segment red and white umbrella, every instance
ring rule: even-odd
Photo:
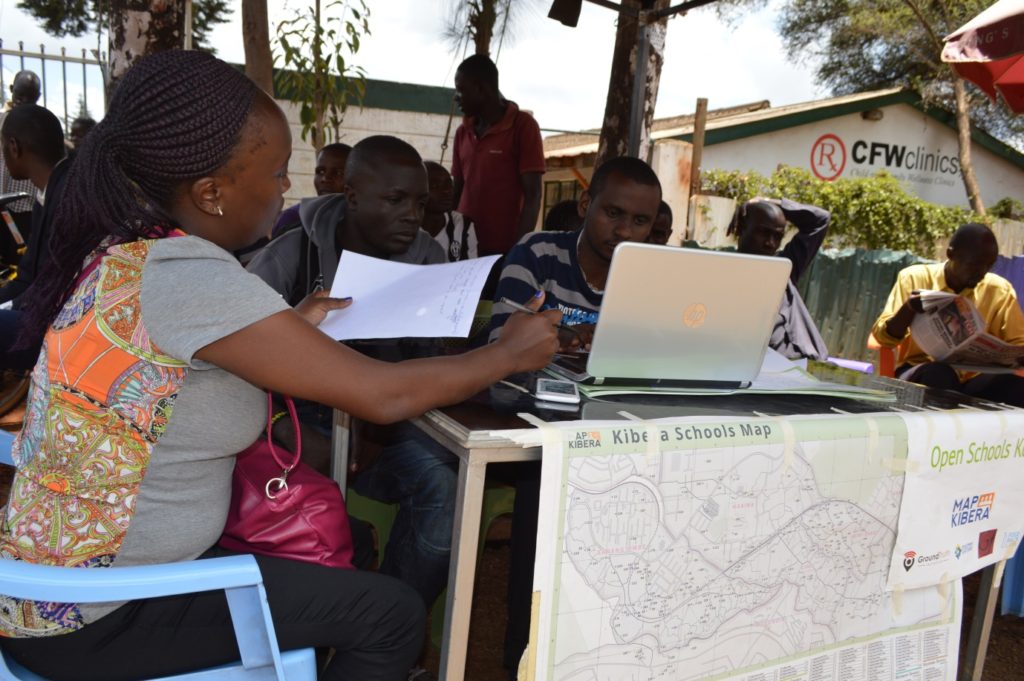
[[[1000,0],[945,38],[945,44],[941,55],[942,61],[950,63],[962,77],[976,84],[994,100],[999,95],[1013,111],[1024,114],[1024,0]]]

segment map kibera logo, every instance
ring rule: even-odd
[[[978,495],[968,496],[954,500],[951,518],[951,526],[956,527],[988,519],[994,503],[995,497],[994,491]]]
[[[595,448],[601,446],[601,435],[599,431],[578,431],[573,439],[568,442],[569,449],[574,449]]]
[[[914,566],[916,553],[915,551],[907,551],[904,555],[903,566],[905,570],[909,572],[909,570]]]

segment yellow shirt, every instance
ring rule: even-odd
[[[944,274],[944,263],[915,265],[905,268],[900,272],[883,311],[874,324],[872,333],[880,345],[887,347],[899,346],[896,364],[921,364],[932,360],[916,343],[910,333],[905,344],[902,338],[893,337],[886,332],[886,324],[899,310],[913,290],[931,290],[957,293],[973,303],[978,310],[984,322],[986,332],[1008,343],[1024,346],[1024,317],[1012,284],[1000,276],[989,273],[972,289],[954,291],[947,285]]]

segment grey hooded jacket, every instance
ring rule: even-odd
[[[330,290],[339,261],[335,246],[336,229],[343,228],[346,217],[347,203],[343,194],[331,194],[302,200],[299,211],[302,227],[309,237],[310,254],[306,261],[310,266],[314,257],[318,258],[323,288]],[[247,269],[261,278],[287,300],[291,300],[297,288],[310,284],[305,294],[311,293],[314,279],[299,271],[302,260],[300,251],[303,240],[299,229],[294,229],[277,237],[259,252],[248,265]],[[406,253],[391,256],[392,261],[416,264],[432,264],[447,262],[445,250],[422,228]]]

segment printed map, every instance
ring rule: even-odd
[[[785,422],[765,419],[708,424],[689,421],[565,431],[560,457],[544,455],[544,506],[559,509],[550,537],[549,564],[540,558],[535,583],[550,596],[542,604],[539,677],[565,681],[621,681],[709,679],[808,680],[953,679],[959,627],[959,597],[939,589],[924,589],[892,595],[885,592],[904,479],[899,463],[906,457],[906,434],[896,419],[810,418]],[[563,485],[552,485],[549,478],[561,474]]]

